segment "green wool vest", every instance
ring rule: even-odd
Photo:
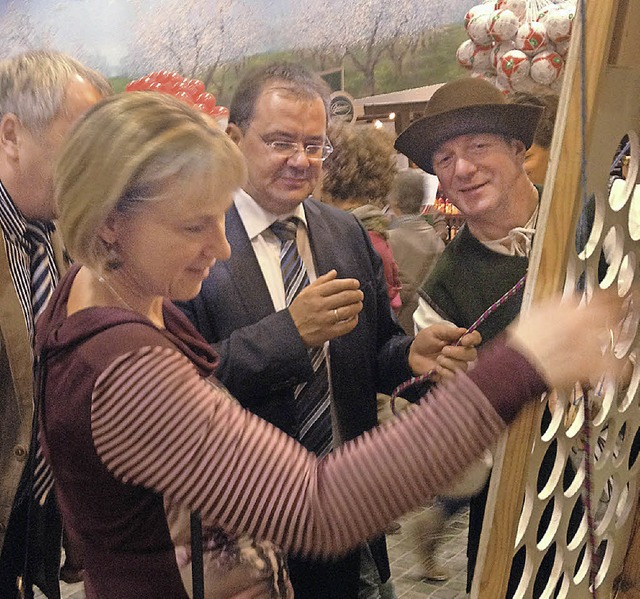
[[[432,272],[423,285],[419,292],[422,298],[439,314],[445,319],[461,327],[468,327],[517,282],[526,273],[528,265],[528,257],[503,255],[489,250],[472,235],[465,225],[452,241],[448,244]],[[485,320],[478,329],[484,341],[488,341],[502,331],[519,314],[523,292],[522,288],[518,293],[510,298]]]

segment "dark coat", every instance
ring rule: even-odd
[[[226,217],[226,232],[232,251],[228,261],[215,264],[196,299],[180,306],[202,334],[220,353],[219,379],[244,406],[294,437],[297,432],[294,404],[294,389],[298,384],[307,380],[313,373],[307,351],[287,310],[275,311],[272,301],[250,241],[236,209],[233,205]],[[376,391],[390,393],[395,386],[412,375],[406,360],[411,338],[404,335],[390,308],[381,260],[371,245],[368,234],[354,216],[311,199],[304,201],[311,250],[318,277],[334,268],[340,278],[357,278],[364,293],[364,306],[357,325],[351,333],[330,341],[330,362],[334,412],[342,441],[352,439],[377,424]],[[371,545],[383,581],[390,575],[384,540]],[[346,590],[330,596],[353,597],[346,589],[357,585],[357,558],[352,560],[349,579],[333,586]],[[291,563],[295,589],[295,574]]]

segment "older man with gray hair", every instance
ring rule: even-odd
[[[61,240],[53,223],[56,213],[53,198],[53,167],[66,133],[78,117],[90,106],[110,92],[110,86],[103,77],[70,57],[57,52],[33,51],[0,62],[0,235],[2,242],[0,253],[0,287],[3,291],[0,301],[0,596],[9,599],[17,598],[19,581],[23,585],[27,517],[32,521],[45,515],[55,515],[49,471],[40,456],[30,451],[34,410],[32,370],[34,327],[60,274],[66,269]],[[35,539],[29,539],[30,555],[42,557],[52,581],[45,581],[39,574],[37,583],[48,597],[60,597],[56,581],[59,564],[59,543],[48,555]],[[60,530],[53,517],[53,527],[42,532],[55,542]],[[36,475],[32,478],[31,469],[25,466],[35,460]],[[26,583],[25,596],[32,596],[30,585]]]

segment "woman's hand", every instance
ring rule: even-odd
[[[579,305],[577,299],[544,301],[532,307],[530,311],[508,328],[508,343],[527,357],[543,376],[550,387],[570,387],[576,382],[587,383],[596,381],[608,371],[618,374],[622,367],[622,362],[614,357],[610,344],[611,332],[623,317],[623,299],[613,292],[596,293],[588,305]]]

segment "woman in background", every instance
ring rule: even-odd
[[[402,304],[400,295],[401,285],[397,266],[388,238],[390,219],[382,210],[392,186],[397,169],[392,137],[384,131],[369,125],[363,126],[356,126],[339,121],[330,123],[327,134],[333,145],[333,151],[323,163],[322,200],[342,210],[350,212],[360,219],[367,230],[373,246],[382,259],[388,294],[392,309],[398,314]]]

